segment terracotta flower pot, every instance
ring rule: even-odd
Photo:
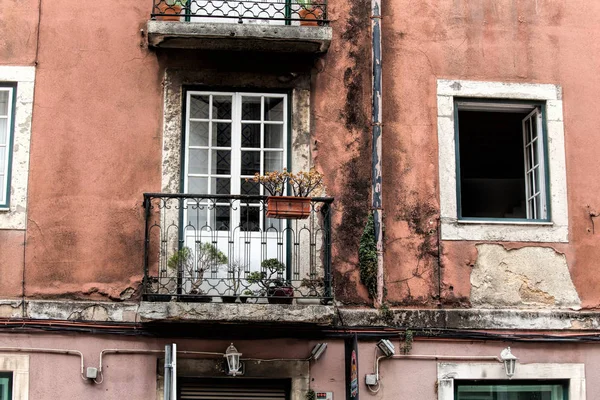
[[[299,10],[300,24],[302,26],[317,26],[322,22],[320,22],[323,18],[323,11],[321,7],[311,6],[304,6]]]
[[[269,196],[267,199],[267,217],[271,218],[286,219],[305,219],[310,215],[311,209],[311,197],[279,196]]]
[[[165,1],[161,1],[158,5],[159,11],[161,15],[157,16],[156,15],[156,19],[160,21],[180,21],[181,17],[180,16],[182,8],[180,5],[173,5],[169,6]]]

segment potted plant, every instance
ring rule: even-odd
[[[285,269],[285,264],[274,258],[262,260],[261,267],[263,271],[256,271],[249,274],[247,278],[248,283],[259,285],[258,295],[263,296],[267,295],[270,304],[291,304],[294,297],[294,288],[284,279],[281,276]]]
[[[188,247],[184,247],[172,255],[167,264],[169,268],[177,269],[183,281],[182,285],[186,291],[186,295],[195,295],[195,296],[185,296],[185,301],[209,302],[213,299],[211,297],[201,296],[203,293],[200,287],[203,281],[204,272],[212,266],[226,264],[227,258],[217,247],[210,243],[198,243],[196,247],[196,254]],[[188,291],[187,287],[188,283],[190,286]]]
[[[234,303],[238,297],[241,286],[241,275],[244,269],[239,262],[234,262],[226,269],[229,275],[229,279],[230,283],[229,290],[230,294],[224,295],[220,297],[224,303]]]
[[[256,173],[252,180],[257,183],[261,184],[269,195],[267,198],[267,217],[274,218],[297,219],[305,219],[310,215],[311,209],[311,198],[309,197],[313,192],[321,189],[322,185],[323,175],[314,169],[307,171],[301,171],[295,174],[287,171],[285,168],[280,172],[270,172],[264,175]],[[284,196],[288,184],[290,186],[293,196]]]
[[[158,0],[158,4],[156,4],[160,15],[155,18],[161,21],[180,21],[181,15],[180,17],[181,11],[187,4],[187,0]]]
[[[301,7],[298,13],[300,20],[300,26],[318,26],[323,18],[323,4],[317,1],[307,0],[297,0]]]
[[[300,287],[307,288],[306,296],[302,292],[302,296],[297,299],[297,304],[320,304],[321,300],[320,298],[324,284],[322,277],[317,277],[313,274],[309,274],[307,277],[302,279]]]

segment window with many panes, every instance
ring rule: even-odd
[[[213,230],[226,231],[239,226],[245,231],[258,231],[266,222],[259,201],[250,201],[233,208],[227,199],[227,195],[263,195],[263,188],[254,182],[245,180],[253,177],[255,173],[263,174],[268,172],[281,171],[287,164],[287,94],[258,93],[187,91],[185,137],[184,192],[194,194],[226,195],[212,207],[188,207],[187,223],[193,224],[196,228],[209,227]],[[212,201],[207,197],[206,204]]]
[[[0,86],[0,207],[6,207],[9,205],[10,193],[10,162],[14,108],[14,94],[15,90],[14,86]]]

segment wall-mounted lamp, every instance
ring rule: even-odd
[[[377,344],[378,349],[382,352],[385,357],[390,357],[394,355],[395,355],[395,351],[394,346],[391,342],[390,340],[385,339],[381,339]]]
[[[511,379],[515,373],[516,365],[516,361],[519,359],[511,353],[510,347],[508,347],[502,351],[500,355],[500,357],[502,360],[504,364],[506,375],[507,375],[509,379]]]
[[[311,353],[310,359],[315,361],[319,359],[322,354],[324,353],[327,348],[327,343],[318,343],[313,349]]]
[[[243,365],[240,360],[242,353],[239,353],[237,349],[234,346],[232,342],[227,349],[224,356],[227,361],[228,371],[228,375],[235,376],[239,375],[243,375]]]

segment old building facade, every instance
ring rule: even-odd
[[[598,41],[600,4],[561,0],[468,1],[386,0],[372,2],[153,0],[121,4],[115,1],[0,0],[0,257],[0,399],[113,398],[150,399],[275,398],[300,399],[363,398],[428,400],[497,399],[582,400],[600,398],[598,335],[600,331],[596,262],[600,249],[595,228],[599,211],[596,146]],[[315,169],[323,174],[324,189],[314,194],[302,217],[274,218],[264,190],[252,176],[285,169],[295,172]],[[226,353],[232,343],[240,354],[243,367],[231,373]],[[382,199],[373,226],[373,197]],[[509,349],[519,359],[510,367]],[[383,250],[376,251],[379,231]]]

